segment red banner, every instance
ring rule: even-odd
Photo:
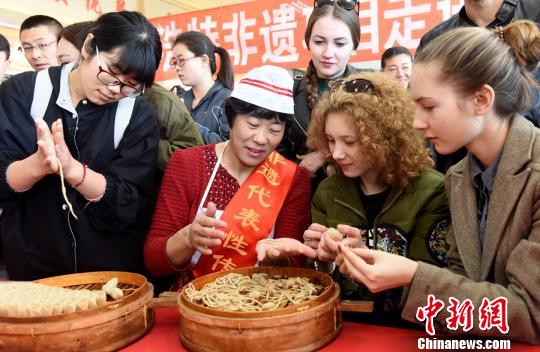
[[[201,31],[210,37],[216,45],[227,49],[233,62],[235,73],[244,73],[250,69],[265,64],[271,64],[289,68],[305,68],[311,57],[304,43],[304,34],[307,21],[313,9],[313,1],[264,0],[257,1],[151,19],[151,22],[157,27],[164,45],[164,55],[157,77],[159,81],[176,78],[176,73],[168,64],[172,55],[171,42],[178,33],[193,30]],[[458,11],[463,0],[360,0],[361,42],[352,62],[367,62],[379,60],[385,49],[397,45],[401,45],[414,50],[425,32]]]

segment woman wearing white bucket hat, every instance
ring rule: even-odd
[[[294,105],[292,93],[293,81],[286,70],[272,66],[263,66],[249,71],[237,85],[226,103],[225,108],[230,127],[230,141],[175,152],[166,170],[152,225],[144,250],[146,264],[149,271],[158,276],[177,274],[175,288],[179,288],[192,279],[214,271],[255,265],[259,262],[300,264],[302,260],[297,255],[315,256],[315,251],[301,243],[302,233],[309,226],[310,188],[309,176],[306,171],[275,152],[294,113]]]

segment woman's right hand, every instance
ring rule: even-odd
[[[299,166],[307,170],[311,177],[313,177],[321,167],[325,164],[326,160],[325,156],[321,153],[317,151],[313,151],[304,155],[297,155],[297,157],[300,161]]]
[[[46,122],[42,119],[37,119],[35,122],[37,142],[37,151],[26,158],[21,160],[15,161],[9,165],[6,171],[6,180],[10,187],[18,192],[23,192],[31,188],[40,180],[47,175],[57,173],[59,169],[59,165],[56,153],[54,140],[50,130]]]
[[[312,223],[308,228],[303,234],[304,244],[316,250],[318,249],[320,240],[323,233],[327,231],[327,227],[323,225],[316,223]]]
[[[187,238],[190,246],[204,255],[211,255],[212,253],[211,247],[220,246],[225,236],[224,232],[215,228],[224,228],[228,224],[221,220],[215,218],[216,210],[216,206],[213,202],[209,202],[207,208],[206,212],[199,213],[188,227],[188,231]]]
[[[412,281],[418,267],[418,262],[412,260],[406,257],[382,251],[363,248],[351,248],[341,245],[341,252],[336,261],[342,273],[348,275],[355,281],[364,284],[370,291],[375,293],[394,288],[409,285]]]
[[[329,234],[327,228],[321,235],[317,250],[317,256],[319,260],[329,262],[334,261],[339,253],[339,244],[344,246],[356,248],[357,247],[366,247],[362,240],[362,236],[360,230],[352,226],[341,224],[337,224],[337,230],[346,236],[340,241],[334,240]]]
[[[317,251],[317,256],[318,260],[329,262],[333,262],[338,254],[339,247],[338,242],[333,239],[328,233],[328,231],[326,231],[322,234]]]
[[[36,155],[40,163],[41,170],[44,174],[48,174],[57,173],[59,167],[55,149],[55,145],[51,131],[48,126],[46,122],[42,119],[37,119],[35,122],[37,138],[37,142],[38,148],[35,155]]]

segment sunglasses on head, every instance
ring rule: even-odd
[[[359,78],[352,80],[346,81],[342,79],[336,81],[335,80],[330,89],[331,94],[332,93],[338,90],[342,87],[345,92],[353,94],[366,93],[374,88],[374,85],[372,81],[365,79]]]
[[[359,13],[360,1],[358,0],[314,0],[314,8],[321,7],[326,5],[330,5],[333,6],[335,2],[340,7],[348,11],[353,10],[358,6],[358,10],[354,10],[358,13]]]

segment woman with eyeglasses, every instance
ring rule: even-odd
[[[144,272],[142,250],[151,215],[154,194],[153,183],[160,130],[147,103],[134,99],[152,85],[161,56],[161,43],[156,29],[140,13],[123,11],[105,14],[96,21],[82,46],[82,61],[48,69],[40,73],[26,72],[14,77],[4,84],[0,93],[0,128],[2,144],[0,148],[0,204],[4,211],[1,232],[9,280],[31,280],[54,275],[97,270],[116,270]]]
[[[230,95],[234,85],[234,76],[232,64],[228,53],[225,49],[214,45],[208,36],[200,32],[191,31],[180,34],[174,39],[172,49],[174,55],[171,59],[170,66],[175,69],[177,74],[183,85],[192,88],[183,93],[181,97],[197,126],[206,144],[222,142],[229,138],[229,126],[224,111],[224,102]],[[219,69],[216,74],[217,67],[216,56],[219,56]],[[215,80],[213,75],[217,76]]]
[[[342,244],[361,246],[439,265],[445,265],[446,246],[445,239],[449,224],[449,213],[447,200],[444,192],[443,175],[431,168],[427,150],[421,137],[412,127],[414,107],[406,90],[402,89],[399,84],[382,73],[354,73],[344,80],[336,80],[329,93],[325,94],[314,110],[308,136],[308,145],[323,154],[330,154],[338,169],[337,175],[330,176],[321,182],[312,200],[311,211],[313,224],[304,233],[304,243],[317,251],[316,269],[330,272],[340,284],[343,298],[355,300],[374,300],[375,314],[365,317],[381,323],[395,323],[399,318],[401,290],[391,290],[373,294],[364,286],[339,273],[334,262],[338,253],[338,241],[331,236],[330,226],[347,235],[355,229],[361,233],[363,242],[356,237],[342,240]]]
[[[427,45],[416,58],[411,79],[411,94],[416,105],[415,128],[421,130],[439,153],[448,154],[464,146],[468,149],[467,157],[448,171],[445,182],[452,216],[452,229],[449,233],[448,268],[439,268],[430,264],[379,251],[341,247],[342,253],[337,260],[340,270],[366,286],[373,292],[404,286],[408,288],[404,300],[403,318],[412,321],[425,317],[429,301],[442,303],[444,307],[432,320],[437,332],[508,338],[540,345],[540,167],[540,131],[518,113],[528,105],[534,81],[529,71],[537,67],[540,57],[540,31],[534,22],[521,20],[494,30],[477,27],[459,28],[441,35]],[[451,326],[450,312],[459,306],[451,300],[462,305],[466,302],[479,318],[467,329],[456,322]]]
[[[158,162],[157,166],[159,170],[156,181],[159,185],[161,181],[162,174],[170,158],[176,149],[184,149],[204,144],[198,130],[189,113],[180,99],[160,85],[155,83],[150,87],[145,87],[145,91],[141,99],[149,103],[160,128],[160,136],[158,158]],[[57,55],[60,63],[66,63],[80,60],[81,56],[81,51],[86,37],[94,22],[80,22],[67,26],[60,34],[60,39],[58,43]]]
[[[316,151],[309,150],[306,146],[306,134],[310,123],[312,110],[322,95],[327,90],[330,81],[344,77],[357,70],[349,64],[350,58],[355,52],[360,40],[360,27],[358,15],[359,5],[358,0],[314,0],[314,9],[308,21],[304,38],[306,44],[311,53],[311,58],[306,72],[299,70],[293,70],[293,76],[295,80],[294,93],[295,106],[294,123],[289,129],[278,150],[289,159],[299,162],[314,178],[312,182],[313,189],[324,178],[325,174],[322,168],[326,161],[326,156]]]

